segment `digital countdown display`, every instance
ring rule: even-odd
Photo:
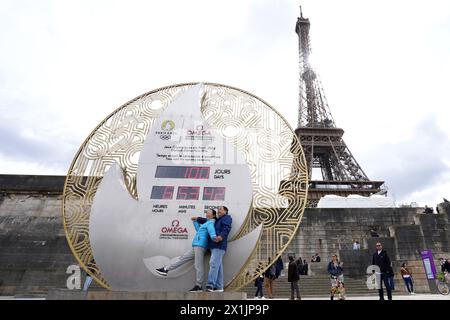
[[[210,173],[210,167],[188,166],[157,166],[156,172],[155,174],[155,178],[163,178],[184,179],[209,179]]]
[[[171,200],[173,198],[174,190],[174,186],[153,186],[151,194],[151,199],[167,200]]]
[[[203,178],[207,174],[209,177],[210,167],[193,167],[185,166],[187,167],[177,166],[158,166],[156,172],[155,177],[162,178],[172,178],[193,179],[205,179]],[[201,186],[177,186],[176,200],[199,200],[201,191]],[[225,187],[212,187],[204,186],[201,200],[206,201],[224,201],[226,189]],[[173,200],[175,192],[175,186],[153,186],[152,189],[150,199],[161,200]]]
[[[170,186],[162,185],[160,186],[153,186],[152,189],[150,199],[159,200],[174,200],[174,195],[176,190],[176,200],[190,200],[199,201],[201,192],[202,192],[201,201],[224,201],[225,197],[226,187],[196,186]],[[209,180],[210,177],[211,167],[201,166],[156,166],[155,178],[162,179],[172,179]],[[171,180],[172,184],[175,181]]]

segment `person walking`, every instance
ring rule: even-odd
[[[444,277],[447,282],[450,283],[450,263],[448,260],[448,259],[441,258],[439,259],[441,267],[441,271],[444,273]]]
[[[255,298],[257,298],[259,294],[259,298],[261,299],[264,298],[263,290],[264,276],[265,275],[261,274],[255,280],[255,285],[257,288],[255,295]]]
[[[391,291],[395,291],[395,284],[394,280],[395,274],[391,265],[387,268],[386,276],[387,280],[387,282]]]
[[[224,206],[218,206],[218,217],[215,222],[215,230],[217,235],[215,240],[209,239],[208,243],[208,247],[211,251],[210,263],[209,264],[210,267],[208,275],[208,281],[206,289],[209,292],[224,292],[223,273],[223,256],[225,255],[227,248],[228,236],[232,227],[232,219],[228,212],[228,208]],[[205,218],[196,218],[199,223],[204,222]]]
[[[259,296],[260,299],[264,299],[263,289],[264,279],[264,271],[263,273],[264,266],[263,262],[259,262],[254,274],[256,277],[254,284],[257,289],[255,293],[255,299]]]
[[[439,260],[441,268],[442,273],[443,272],[450,273],[450,261],[449,263],[448,259],[440,258]]]
[[[306,260],[304,260],[303,263],[303,273],[304,275],[308,275],[309,268],[308,270],[308,268],[309,266]]]
[[[297,300],[301,300],[299,289],[298,281],[299,281],[298,267],[296,262],[292,256],[289,256],[288,259],[289,259],[288,274],[288,282],[290,282],[291,292],[291,300],[294,300],[294,290]]]
[[[297,270],[299,275],[303,275],[304,271],[303,273],[303,262],[300,256],[295,262],[296,262]]]
[[[196,272],[196,282],[194,287],[189,292],[195,292],[202,291],[202,289],[204,278],[204,257],[207,250],[209,240],[216,238],[215,224],[216,212],[214,209],[209,209],[206,214],[206,218],[201,225],[197,220],[197,217],[192,217],[191,219],[197,232],[193,239],[191,248],[168,266],[165,266],[156,270],[157,273],[162,276],[166,276],[170,271],[174,270],[188,262],[194,259],[194,264]]]
[[[343,267],[343,263],[339,261],[337,255],[333,254],[330,262],[329,262],[327,270],[331,277],[331,282],[330,299],[333,300],[337,292],[340,300],[345,300],[345,289],[344,284]]]
[[[406,286],[407,290],[409,293],[415,295],[413,285],[412,275],[411,271],[407,268],[407,264],[405,261],[401,266],[400,272]]]
[[[276,268],[276,279],[278,279],[281,274],[281,272],[284,268],[283,259],[282,261],[281,255],[277,260],[275,264]]]
[[[392,300],[392,293],[388,279],[388,269],[391,265],[390,259],[387,253],[383,248],[380,242],[376,242],[376,250],[372,258],[372,265],[377,265],[380,269],[380,273],[379,294],[380,300],[384,300],[383,282],[386,288],[388,300]]]
[[[276,268],[275,263],[271,263],[271,260],[269,256],[268,263],[271,266],[265,271],[264,276],[264,281],[266,289],[268,296],[269,299],[273,299],[273,288],[274,282],[276,278]]]

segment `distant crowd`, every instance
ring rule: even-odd
[[[385,291],[388,300],[392,300],[392,293],[395,289],[395,284],[394,280],[395,274],[390,257],[379,241],[375,246],[375,250],[372,256],[372,265],[378,266],[379,270],[378,274],[380,282],[378,290],[380,300],[385,300]],[[336,299],[342,300],[346,300],[346,293],[343,262],[339,260],[337,255],[333,254],[327,266],[327,271],[330,277],[330,300]],[[263,286],[269,299],[274,298],[274,283],[279,277],[283,268],[283,263],[280,257],[273,263],[269,260],[270,267],[264,272],[257,277],[254,284],[257,288],[255,298],[264,298]],[[291,294],[290,299],[294,299],[301,300],[299,285],[300,275],[308,275],[308,263],[300,258],[296,259],[291,255],[288,256],[289,261],[287,274],[290,285]],[[413,274],[407,262],[403,262],[398,271],[404,283],[406,291],[410,294],[415,295],[414,289]],[[450,283],[450,263],[448,259],[439,258],[440,271],[444,278],[444,282]],[[321,257],[317,253],[312,256],[310,261],[313,263],[321,262]],[[360,245],[359,241],[354,241],[353,246],[353,250],[360,250]],[[262,262],[257,269],[263,269]]]

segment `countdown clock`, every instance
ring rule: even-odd
[[[300,222],[307,199],[307,173],[303,153],[296,135],[283,118],[262,100],[242,90],[221,85],[196,83],[172,86],[156,90],[136,98],[119,108],[102,122],[85,141],[75,157],[67,176],[63,197],[63,221],[69,245],[80,265],[99,283],[108,289],[131,291],[185,291],[191,288],[195,280],[193,261],[173,271],[163,278],[156,273],[156,269],[172,262],[190,248],[195,231],[191,216],[203,216],[208,209],[227,205],[233,222],[224,263],[224,280],[227,290],[236,290],[249,283],[268,267],[266,261],[275,260],[285,249],[294,236]]]
[[[206,120],[201,112],[201,103],[204,92],[204,85],[197,85],[181,95],[165,109],[149,131],[139,157],[136,181],[138,199],[130,199],[117,165],[113,166],[100,184],[93,203],[90,219],[90,239],[93,255],[103,274],[115,290],[188,290],[194,280],[193,261],[173,270],[163,280],[155,270],[168,265],[191,248],[196,231],[191,220],[192,216],[204,216],[208,209],[216,209],[220,206],[227,206],[233,221],[229,237],[230,242],[227,255],[224,260],[224,282],[229,282],[243,267],[256,246],[261,234],[262,226],[257,227],[244,237],[235,240],[234,236],[240,232],[250,210],[252,202],[252,180],[249,167],[244,155],[235,144],[226,141]]]

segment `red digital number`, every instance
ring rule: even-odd
[[[204,189],[203,196],[203,200],[209,201],[210,200],[225,200],[225,188],[221,187],[205,187]]]
[[[209,178],[209,174],[210,168],[208,167],[185,167],[184,178],[189,179],[207,179]]]
[[[202,167],[200,171],[200,174],[199,179],[207,179],[209,178],[209,174],[210,168],[208,167]]]
[[[203,196],[203,200],[212,200],[213,196],[213,192],[214,193],[212,188],[205,187],[204,190]]]
[[[178,190],[177,199],[186,200],[187,198],[187,187],[179,187]]]
[[[198,200],[199,196],[200,188],[198,187],[194,187],[192,191],[194,191],[191,194],[192,198],[189,198],[193,200]]]
[[[222,202],[225,198],[225,188],[215,188],[215,191],[214,200],[222,200]]]
[[[193,167],[189,168],[190,172],[189,177],[191,179],[198,179],[199,174],[200,170],[200,168],[198,167]]]
[[[179,187],[178,190],[177,199],[182,200],[198,200],[200,188],[198,187]]]

